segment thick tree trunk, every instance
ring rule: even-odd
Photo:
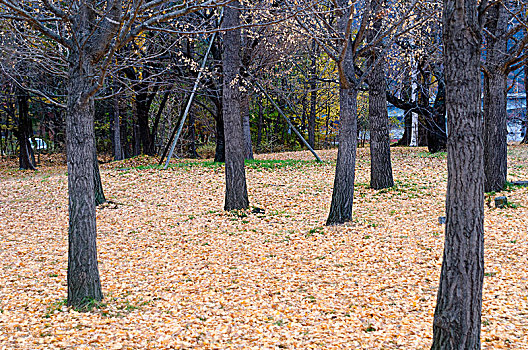
[[[244,159],[254,159],[253,152],[251,135],[250,120],[250,95],[246,92],[241,92],[241,106],[242,124],[244,136]]]
[[[340,121],[338,154],[336,168],[330,212],[327,220],[326,225],[331,225],[342,224],[352,219],[352,210],[354,190],[356,154],[357,144],[357,90],[353,87],[349,89],[340,88]]]
[[[240,86],[238,74],[240,70],[241,62],[240,52],[241,42],[241,33],[240,29],[236,29],[225,32],[224,36],[223,69],[224,74],[223,93],[223,110],[225,142],[225,165],[226,183],[225,204],[224,209],[227,211],[248,208],[249,204],[246,181],[244,163],[244,137],[241,118],[240,98],[241,100]],[[240,22],[239,15],[239,1],[235,0],[225,7],[223,27],[227,28],[233,28],[239,26]]]
[[[96,221],[94,187],[94,156],[95,152],[94,115],[94,97],[85,97],[86,92],[90,90],[89,78],[95,73],[90,65],[81,58],[77,57],[70,66],[66,125],[67,137],[68,180],[69,194],[69,239],[68,262],[68,305],[76,307],[83,307],[92,301],[100,301],[102,297],[97,258],[96,239]],[[81,67],[77,62],[81,62]]]
[[[497,192],[502,190],[506,184],[507,170],[507,111],[506,107],[507,99],[506,92],[507,78],[506,74],[502,74],[498,71],[497,74],[485,75],[484,80],[484,157],[485,182],[484,192],[496,191]]]
[[[371,167],[371,175],[370,186],[374,189],[379,189],[388,188],[394,186],[392,170],[390,147],[389,120],[388,116],[386,90],[385,77],[385,60],[382,58],[377,65],[373,67],[370,75],[368,79],[369,91],[369,115],[370,137]],[[369,34],[369,41],[373,41],[377,33],[382,29],[382,16],[376,19],[373,28]],[[379,57],[374,50],[369,60],[369,65],[373,65]]]
[[[18,112],[18,127],[16,133],[19,145],[19,168],[22,170],[36,170],[32,155],[33,151],[29,139],[32,135],[32,124],[29,115],[29,98],[26,92],[20,89],[19,88],[17,98]]]
[[[448,126],[448,179],[446,205],[446,214],[447,218],[443,259],[433,326],[433,343],[431,349],[445,350],[480,349],[480,336],[483,280],[484,274],[484,176],[482,130],[482,120],[480,112],[480,63],[481,29],[478,21],[477,0],[444,0],[444,59],[446,90],[446,103]]]
[[[505,187],[507,175],[507,72],[505,68],[505,54],[507,50],[507,43],[506,34],[508,19],[505,6],[500,3],[489,8],[488,14],[486,42],[486,58],[484,80],[484,160],[485,182],[484,188],[485,192],[500,191]]]

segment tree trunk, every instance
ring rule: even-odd
[[[506,105],[507,101],[506,90],[506,74],[502,73],[484,75],[484,159],[485,181],[484,191],[489,192],[493,191],[498,192],[504,188],[506,182],[507,172],[507,112]]]
[[[233,29],[225,32],[224,36],[223,69],[224,74],[223,91],[223,110],[225,142],[225,169],[226,183],[225,204],[224,208],[226,211],[242,209],[247,209],[249,205],[244,164],[244,137],[241,119],[241,110],[240,102],[241,96],[240,89],[239,74],[241,63],[240,51],[241,43],[241,29]],[[239,1],[235,0],[225,7],[224,20],[223,24],[224,28],[235,28],[240,25],[239,12]]]
[[[119,101],[116,95],[113,102],[113,140],[114,160],[116,161],[123,160],[123,152],[121,140],[120,116],[119,105]]]
[[[505,187],[507,175],[507,72],[505,68],[505,54],[507,50],[507,40],[505,35],[507,28],[508,18],[504,4],[498,4],[493,6],[488,10],[486,40],[486,58],[484,80],[484,160],[485,182],[484,188],[485,192],[500,191]]]
[[[216,138],[215,155],[214,162],[225,162],[225,141],[224,124],[223,109],[221,101],[216,101],[216,114],[215,119],[216,125],[215,140]]]
[[[34,161],[32,161],[32,153],[33,151],[29,139],[32,135],[32,124],[29,115],[29,98],[26,92],[18,88],[17,100],[18,108],[18,127],[16,133],[19,145],[19,168],[22,170],[36,170]]]
[[[190,110],[192,111],[189,111],[189,129],[190,145],[189,149],[190,157],[195,159],[200,158],[200,157],[196,150],[196,137],[195,118],[194,111]]]
[[[447,143],[446,122],[445,115],[446,111],[445,102],[445,85],[443,76],[439,77],[437,73],[438,84],[437,93],[433,108],[433,114],[428,133],[428,152],[434,153],[447,150]]]
[[[525,134],[523,139],[520,144],[528,144],[528,60],[525,60],[524,69],[524,80],[525,102],[525,117],[524,124]],[[524,30],[524,35],[528,35],[526,28]]]
[[[258,153],[260,151],[262,139],[263,121],[263,109],[262,102],[258,96],[258,101],[257,99],[258,107],[258,124],[257,141],[256,148]]]
[[[480,336],[483,280],[484,274],[484,176],[482,130],[482,120],[480,112],[480,64],[481,28],[478,22],[477,0],[444,0],[444,59],[446,90],[446,105],[448,125],[448,179],[446,205],[446,224],[443,260],[434,318],[432,350],[445,350],[480,349]]]
[[[342,224],[352,219],[352,210],[354,190],[356,153],[357,145],[357,90],[353,87],[349,89],[340,88],[340,114],[339,118],[340,124],[338,137],[339,141],[336,169],[330,211],[326,225],[331,225]]]
[[[95,145],[94,148],[94,168],[93,166],[94,172],[94,193],[96,207],[107,202],[104,193],[100,174],[99,163],[97,156],[97,151]]]
[[[242,124],[244,136],[244,159],[254,159],[253,152],[251,135],[250,122],[250,95],[246,92],[241,92],[241,104]]]
[[[385,60],[382,58],[377,65],[373,67],[368,80],[369,90],[369,115],[370,137],[371,167],[371,175],[370,186],[374,189],[379,189],[388,188],[394,186],[390,149],[389,119],[388,116],[385,77]],[[382,29],[382,17],[378,17],[374,22],[373,29],[369,31],[369,41],[373,41],[377,33]],[[369,61],[369,65],[373,65],[378,58],[376,51],[382,48],[375,48],[372,53]],[[376,5],[381,7],[381,2]]]
[[[315,149],[315,135],[317,107],[317,44],[315,40],[313,40],[312,43],[311,61],[310,92],[310,110],[308,118],[308,142],[311,147]]]
[[[71,60],[69,78],[66,126],[67,134],[68,184],[69,192],[69,239],[68,262],[68,305],[76,307],[83,307],[93,300],[98,301],[102,299],[101,287],[98,268],[96,242],[96,220],[94,186],[94,156],[95,152],[94,115],[94,98],[84,96],[91,88],[89,80],[95,73],[85,57],[77,57]]]

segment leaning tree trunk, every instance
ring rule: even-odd
[[[32,135],[32,127],[31,120],[29,117],[29,98],[26,92],[20,89],[18,90],[17,100],[19,115],[18,126],[16,134],[19,145],[19,168],[22,170],[36,170],[34,162],[32,159],[32,148],[29,139]]]
[[[241,60],[240,54],[241,40],[241,29],[233,29],[225,32],[224,36],[223,69],[224,74],[223,91],[223,110],[225,142],[225,167],[226,183],[225,204],[224,209],[227,211],[248,208],[249,204],[246,181],[244,163],[244,151],[243,132],[241,120],[240,91],[240,86],[238,74],[240,70]],[[225,28],[235,28],[240,25],[239,12],[239,2],[235,0],[225,7],[224,20],[223,24]]]
[[[480,349],[480,336],[483,280],[484,274],[484,175],[482,129],[482,120],[480,112],[480,64],[481,28],[478,21],[477,0],[444,0],[444,59],[446,90],[446,105],[448,125],[448,177],[446,207],[447,217],[443,259],[433,326],[433,350],[443,350]]]
[[[484,160],[485,182],[484,188],[485,192],[500,191],[505,187],[507,176],[507,72],[505,68],[505,54],[507,50],[507,40],[506,35],[508,19],[505,6],[501,3],[491,7],[488,12],[486,43],[486,56],[484,80]]]
[[[370,186],[374,189],[379,189],[388,188],[394,186],[391,160],[390,145],[389,122],[387,106],[385,75],[385,62],[383,58],[373,67],[368,79],[369,91],[369,115],[370,137],[371,167],[371,177]],[[369,41],[373,41],[380,30],[382,25],[382,17],[378,17],[375,22],[372,29],[369,34]],[[372,53],[369,62],[370,66],[374,64],[378,58],[376,51],[380,48],[376,48]]]
[[[95,152],[94,115],[94,97],[85,97],[86,93],[90,90],[89,77],[95,73],[88,62],[88,58],[76,58],[70,66],[66,125],[67,137],[68,182],[69,192],[69,239],[68,262],[68,305],[76,307],[83,307],[92,300],[100,301],[102,297],[97,258],[96,239],[96,221],[94,187],[94,156]]]
[[[340,112],[339,116],[340,126],[338,139],[339,139],[337,162],[330,211],[326,225],[331,225],[342,224],[352,219],[352,210],[354,190],[356,153],[357,145],[357,90],[353,87],[349,89],[340,88]]]

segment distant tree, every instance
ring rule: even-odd
[[[483,106],[484,114],[484,148],[485,192],[500,191],[504,188],[507,178],[507,81],[509,73],[522,67],[522,62],[525,57],[523,51],[528,42],[528,36],[517,38],[521,33],[523,26],[515,21],[515,13],[522,14],[522,6],[515,0],[507,0],[496,4],[490,4],[485,25],[485,61],[482,65],[484,74]]]

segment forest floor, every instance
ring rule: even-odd
[[[144,157],[101,165],[102,179],[107,198],[113,202],[97,209],[99,266],[105,300],[90,312],[81,312],[65,307],[67,260],[67,176],[62,161],[49,161],[37,173],[17,171],[15,161],[0,163],[0,349],[330,349],[430,349],[433,317],[442,256],[444,226],[437,221],[444,213],[446,181],[446,154],[430,155],[420,148],[393,148],[393,165],[396,184],[392,189],[377,191],[369,189],[369,149],[358,150],[354,220],[345,226],[324,227],[331,197],[336,151],[318,151],[325,162],[317,165],[308,152],[300,152],[260,155],[246,167],[251,206],[263,209],[266,213],[223,212],[224,168],[209,161],[179,160],[167,172],[155,168],[156,160]],[[502,210],[493,206],[494,193],[486,196],[485,217],[485,246],[486,266],[483,299],[482,349],[528,349],[528,188],[510,187],[504,192],[511,204]],[[528,180],[528,146],[509,147],[509,180]]]

